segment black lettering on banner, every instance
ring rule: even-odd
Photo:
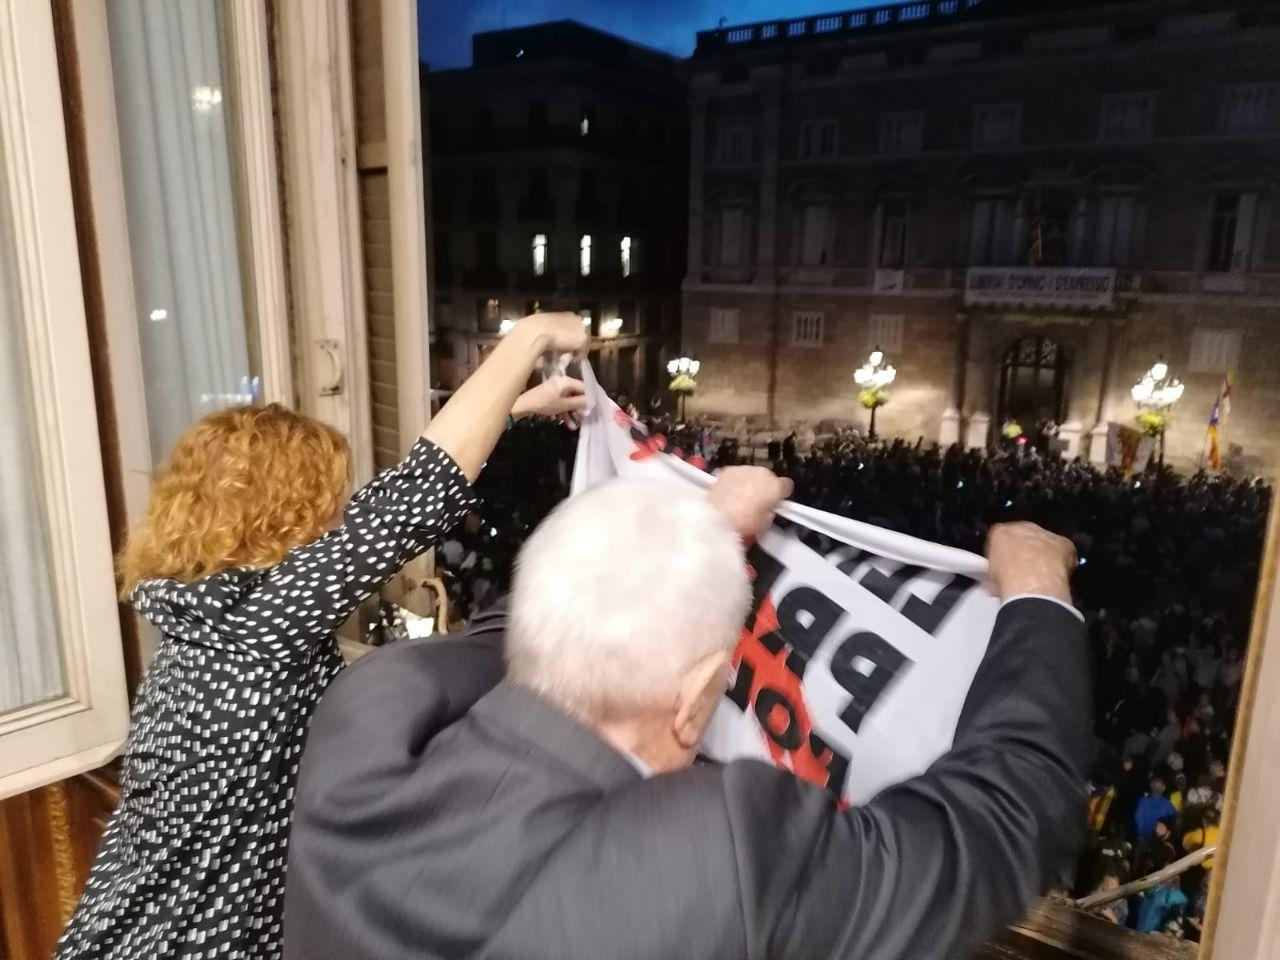
[[[769,687],[764,687],[758,692],[754,708],[757,720],[760,726],[777,745],[788,751],[794,751],[802,745],[802,735],[794,708],[782,694]],[[786,726],[780,730],[776,730],[772,718],[775,707],[781,707],[786,714]]]
[[[866,551],[859,550],[855,550],[855,552],[842,559],[836,564],[836,568],[847,576],[851,577],[855,569],[865,560],[868,555]]]
[[[864,587],[884,602],[889,605],[898,592],[904,587],[907,582],[922,572],[923,568],[919,566],[904,564],[887,576],[871,565],[858,583]]]
[[[777,613],[779,628],[785,641],[791,649],[787,659],[787,667],[798,676],[803,678],[807,664],[817,650],[822,641],[845,611],[842,607],[815,589],[807,586],[799,586],[786,593],[778,604]]]
[[[961,574],[955,574],[941,589],[932,602],[924,601],[913,593],[909,593],[901,612],[905,617],[930,634],[935,635],[947,617],[967,592],[977,586],[977,581]]]
[[[840,719],[856,734],[861,722],[895,677],[913,662],[877,634],[863,630],[853,634],[843,641],[834,656],[831,665],[832,677],[852,696]],[[854,663],[860,659],[870,663],[871,669],[868,673],[858,669]]]
[[[851,758],[827,743],[818,733],[811,731],[809,735],[809,747],[815,757],[822,758],[825,752],[830,752],[830,758],[826,764],[828,772],[828,779],[826,785],[827,790],[838,797],[842,797],[845,782],[848,774]]]
[[[754,668],[744,660],[738,664],[734,685],[727,691],[726,696],[744,713],[750,705],[750,699],[754,678]]]
[[[765,600],[784,569],[781,563],[771,554],[763,550],[758,544],[751,547],[747,559],[755,574],[752,586],[752,601],[745,626],[748,631],[753,631],[756,618]]]

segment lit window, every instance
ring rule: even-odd
[[[590,234],[583,234],[580,240],[580,275],[587,276],[591,275],[592,259],[591,255],[592,245],[592,238]]]
[[[624,236],[621,240],[620,245],[620,257],[622,278],[630,277],[632,270],[632,238],[628,236]]]
[[[490,298],[485,303],[486,318],[490,320],[498,320],[500,305],[499,300],[495,298]]]
[[[547,252],[548,242],[546,234],[540,233],[534,235],[532,242],[532,263],[534,275],[540,277],[545,275],[547,264]]]

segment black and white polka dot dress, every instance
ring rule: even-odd
[[[191,584],[156,579],[139,584],[130,599],[164,635],[137,696],[122,772],[122,799],[106,831],[84,895],[59,944],[56,958],[272,958],[279,957],[288,833],[299,759],[316,702],[343,664],[332,632],[410,559],[428,548],[477,503],[461,471],[441,449],[420,440],[405,460],[356,492],[338,529],[294,551],[270,570],[231,570]]]

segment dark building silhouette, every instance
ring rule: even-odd
[[[426,74],[431,148],[434,261],[433,359],[439,385],[449,389],[468,374],[501,335],[504,323],[536,310],[577,310],[592,324],[594,368],[607,388],[641,402],[663,391],[662,367],[667,349],[678,348],[680,293],[686,251],[688,146],[686,89],[673,58],[579,24],[566,21],[475,35],[472,67]]]

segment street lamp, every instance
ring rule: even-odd
[[[682,356],[668,361],[667,368],[668,372],[672,379],[668,388],[679,397],[678,413],[681,421],[685,420],[685,403],[687,396],[695,392],[697,385],[695,380],[700,368],[700,361],[686,356]]]
[[[866,363],[853,372],[854,383],[861,388],[859,398],[862,405],[870,411],[869,439],[873,442],[876,438],[876,411],[890,400],[886,388],[896,380],[896,369],[891,365],[886,363],[883,351],[877,346],[871,353]]]
[[[1165,433],[1172,409],[1183,395],[1185,386],[1179,379],[1170,376],[1168,366],[1161,357],[1131,388],[1131,396],[1142,412],[1137,419],[1144,433],[1159,440],[1159,462],[1162,467],[1165,462]]]

